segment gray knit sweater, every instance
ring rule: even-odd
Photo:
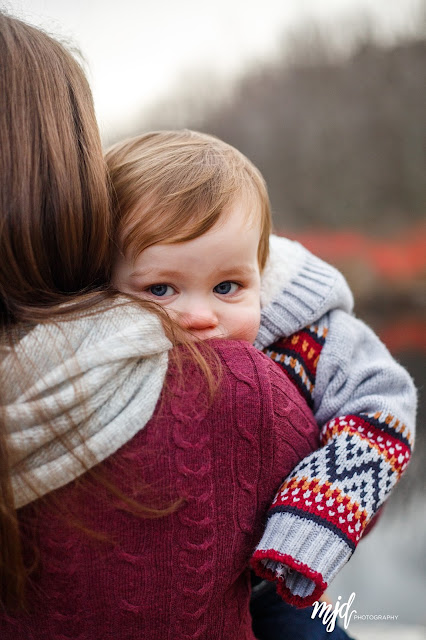
[[[284,599],[298,606],[306,606],[316,600],[352,554],[364,531],[407,467],[413,445],[416,407],[416,390],[408,373],[393,358],[372,330],[352,314],[353,300],[345,280],[337,270],[314,256],[297,243],[272,236],[271,255],[262,283],[262,318],[256,345],[274,360],[297,386],[312,408],[321,430],[322,447],[300,463],[280,488],[269,511],[266,529],[253,557],[253,566],[259,575],[278,582],[277,587]]]

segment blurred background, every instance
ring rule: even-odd
[[[297,240],[344,272],[356,296],[356,314],[370,324],[416,381],[420,395],[417,447],[408,471],[387,506],[380,521],[333,584],[329,593],[345,602],[354,590],[357,613],[399,616],[385,627],[379,622],[362,622],[349,628],[361,640],[397,637],[404,640],[426,637],[426,483],[425,456],[426,252],[426,0],[216,0],[212,2],[161,0],[18,0],[0,3],[2,9],[44,28],[81,52],[94,93],[96,109],[105,146],[125,137],[152,129],[189,127],[218,135],[244,152],[262,171],[269,185],[276,232]]]

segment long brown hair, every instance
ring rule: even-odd
[[[39,322],[56,322],[81,313],[96,313],[117,293],[109,285],[113,255],[113,220],[109,197],[109,183],[89,86],[80,65],[65,47],[40,30],[0,12],[0,336],[0,358],[3,347],[13,348],[23,333]],[[5,426],[0,397],[0,608],[17,609],[24,607],[28,573],[23,560],[19,525],[11,485]],[[176,505],[157,510],[144,506],[122,492],[94,469],[92,476],[100,482],[133,513],[146,517],[157,517],[170,512]],[[217,360],[207,360],[196,345],[189,344],[187,351],[205,373],[211,396],[216,385],[213,369]],[[159,309],[166,331],[173,342],[186,342],[184,333]],[[135,304],[154,310],[151,303],[134,298]],[[6,380],[0,379],[0,394],[6,387]],[[0,367],[0,378],[6,376]]]
[[[59,43],[41,31],[7,15],[0,14],[0,303],[0,334],[4,343],[13,344],[13,332],[17,327],[61,315],[70,310],[69,301],[74,312],[92,306],[109,295],[107,287],[112,257],[111,218],[106,173],[90,89],[82,69],[70,53]],[[4,425],[0,424],[0,599],[5,606],[23,603],[26,574],[22,557],[18,524],[10,483]]]
[[[0,311],[2,324],[34,318],[34,314],[46,315],[46,306],[57,305],[76,292],[97,290],[108,282],[111,259],[111,220],[101,144],[90,91],[85,75],[73,56],[58,42],[41,31],[11,17],[0,15],[0,181]]]

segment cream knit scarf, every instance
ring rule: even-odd
[[[6,382],[2,395],[4,402],[2,409],[6,427],[8,448],[10,455],[12,482],[16,507],[20,507],[57,488],[63,486],[115,452],[145,426],[153,413],[163,385],[168,363],[168,354],[171,344],[164,334],[160,321],[156,316],[130,304],[120,306],[116,304],[98,314],[54,324],[38,325],[23,337],[14,353],[2,352],[0,357],[1,379]]]

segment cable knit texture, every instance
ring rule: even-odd
[[[172,363],[160,401],[151,420],[126,444],[95,469],[145,505],[163,507],[183,498],[183,503],[173,514],[156,519],[139,518],[126,512],[96,480],[89,480],[87,475],[20,510],[26,552],[31,558],[32,540],[26,532],[34,532],[41,559],[29,600],[29,614],[15,618],[0,617],[0,638],[7,640],[184,640],[254,640],[248,607],[250,592],[247,564],[262,531],[264,515],[283,476],[318,446],[318,428],[304,400],[271,360],[246,343],[222,342],[214,344],[222,363],[222,379],[220,388],[209,403],[205,382],[194,364],[186,362],[182,378]],[[105,542],[94,540],[56,513],[58,505],[92,528],[108,535]]]
[[[293,382],[312,408],[321,430],[322,447],[299,464],[281,486],[271,506],[265,531],[252,560],[253,567],[260,576],[277,581],[277,589],[285,600],[297,606],[307,606],[316,600],[351,556],[361,537],[407,467],[413,446],[416,408],[416,390],[408,373],[394,360],[375,334],[352,314],[352,297],[343,276],[334,268],[315,257],[300,245],[283,238],[272,237],[270,258],[264,284],[262,318],[256,346],[264,351]]]

